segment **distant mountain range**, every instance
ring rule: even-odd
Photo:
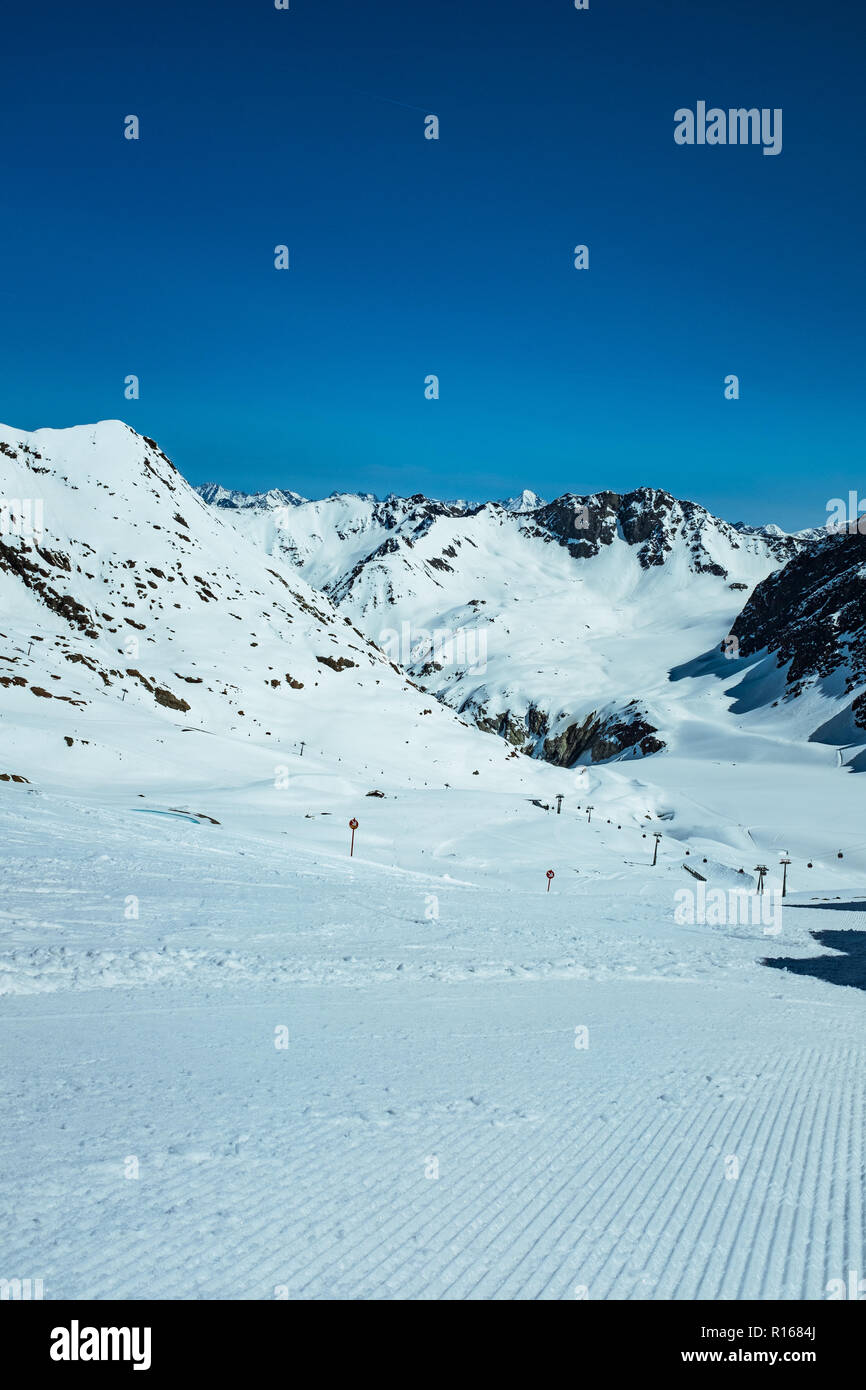
[[[781,740],[835,744],[848,767],[859,768],[866,741],[866,540],[857,533],[786,535],[777,528],[728,524],[698,505],[653,488],[542,500],[531,492],[504,502],[468,503],[339,493],[314,502],[280,489],[251,496],[212,485],[190,488],[158,445],[116,420],[64,430],[0,431],[0,709],[5,734],[0,776],[20,775],[46,757],[62,776],[137,768],[143,777],[159,759],[233,757],[241,745],[251,760],[310,739],[354,769],[411,768],[456,783],[526,755],[563,766],[674,755],[735,761]],[[190,738],[204,731],[218,742],[192,756]]]
[[[306,502],[295,493],[230,494],[210,483],[200,493],[230,513],[231,520],[254,545],[294,566],[441,701],[524,752],[561,763],[654,753],[696,735],[704,718],[714,727],[732,703],[729,688],[755,664],[758,651],[738,634],[750,631],[765,582],[799,557],[820,553],[833,539],[820,529],[790,536],[773,524],[758,527],[724,521],[694,503],[646,486],[625,494],[564,495],[548,503],[529,490],[507,501],[470,504],[438,501],[419,494],[406,498],[341,493]],[[804,693],[808,737],[826,725],[824,701],[839,699],[827,686],[824,667],[804,654],[804,677],[785,681],[773,696],[786,705]],[[853,661],[843,692],[856,698],[864,676]],[[704,674],[713,666],[712,685],[670,679],[670,672]],[[861,717],[859,704],[841,722],[847,729]],[[807,583],[811,570],[802,563],[790,572]],[[838,661],[844,666],[848,650],[843,642]]]
[[[275,489],[260,493],[251,493],[225,488],[219,483],[210,482],[196,487],[196,491],[208,504],[224,508],[243,510],[301,505],[310,501],[297,492]],[[538,509],[544,500],[532,491],[524,490],[518,496],[501,500],[497,505],[513,512],[526,512]],[[373,493],[334,493],[330,494],[330,498],[353,497],[363,501],[375,502],[379,500]],[[473,509],[473,504],[460,500],[447,504],[459,510],[468,511]]]

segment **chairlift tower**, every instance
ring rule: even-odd
[[[787,857],[783,857],[780,861],[780,863],[783,868],[783,874],[782,897],[786,897],[786,883],[787,867],[792,863],[791,859]]]

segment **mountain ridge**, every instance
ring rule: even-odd
[[[283,556],[437,699],[522,752],[567,766],[583,760],[644,756],[661,751],[669,742],[670,671],[694,656],[697,629],[715,646],[727,632],[754,586],[811,543],[811,538],[788,535],[772,523],[762,528],[724,521],[697,504],[645,486],[625,493],[566,494],[522,512],[492,501],[467,507],[423,496],[377,498],[343,493],[283,509],[266,493],[232,512],[232,521],[268,553]],[[568,667],[561,633],[572,629],[579,666]],[[621,647],[623,662],[611,660],[615,645]],[[708,621],[692,612],[696,599]]]
[[[75,785],[80,778],[145,785],[179,763],[194,783],[215,756],[238,765],[265,786],[274,785],[275,768],[299,762],[305,776],[319,754],[374,784],[431,777],[424,765],[449,767],[440,782],[498,773],[506,752],[414,686],[408,676],[291,566],[254,548],[189,486],[157,443],[117,420],[62,430],[23,431],[0,425],[0,497],[6,499],[0,543],[0,714],[3,720],[3,775]],[[416,751],[409,768],[403,755],[407,743]]]
[[[143,765],[181,732],[205,731],[232,743],[317,743],[353,764],[362,728],[360,766],[400,777],[399,744],[460,779],[522,755],[562,767],[648,758],[708,747],[740,730],[763,740],[790,724],[798,738],[856,745],[862,725],[862,636],[857,625],[864,567],[858,557],[833,571],[834,540],[724,522],[699,505],[651,488],[560,497],[520,512],[496,502],[476,504],[340,493],[313,502],[276,488],[241,506],[225,488],[192,489],[156,442],[117,421],[63,430],[20,431],[0,426],[0,498],[3,502],[0,588],[6,620],[0,638],[0,697],[31,757],[37,728],[48,725],[74,750],[99,743],[102,765]],[[123,703],[123,722],[141,722],[141,748],[89,737],[109,701]],[[15,535],[15,498],[38,504],[45,529],[29,537]],[[823,627],[834,611],[834,585],[855,641],[828,644]],[[777,650],[796,676],[779,685]]]

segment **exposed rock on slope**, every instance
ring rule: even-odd
[[[159,761],[175,765],[182,776],[201,758],[231,758],[240,740],[252,768],[259,748],[258,776],[274,781],[277,761],[300,742],[360,771],[460,782],[464,767],[504,763],[505,751],[438,704],[432,710],[408,679],[362,632],[279,556],[269,558],[225,520],[231,509],[205,505],[157,445],[116,420],[97,425],[28,433],[0,426],[0,716],[11,763],[28,777],[33,767],[75,780],[87,765],[88,777],[117,779],[121,766],[144,774]],[[210,745],[181,736],[204,732],[225,742]]]
[[[632,749],[648,755],[668,742],[665,704],[655,698],[667,689],[669,670],[722,639],[753,586],[799,551],[803,542],[772,527],[752,528],[721,521],[699,506],[656,489],[642,488],[627,493],[567,494],[547,504],[529,492],[504,504],[442,503],[423,497],[377,499],[348,494],[286,507],[266,493],[235,504],[225,515],[268,553],[290,561],[433,696],[521,751],[557,762],[618,757]],[[637,695],[663,710],[639,731],[632,705]]]
[[[644,487],[625,494],[604,492],[588,496],[566,494],[536,512],[524,524],[527,533],[558,540],[578,558],[598,556],[601,547],[613,545],[618,538],[635,549],[642,569],[663,565],[678,545],[688,558],[689,568],[696,574],[710,574],[726,580],[735,563],[737,551],[755,543],[769,555],[782,562],[798,551],[798,541],[774,528],[750,528],[734,526],[712,515],[696,503],[676,500],[670,493]]]
[[[775,667],[784,668],[784,686],[780,697],[789,701],[818,686],[833,696],[850,696],[849,709],[855,726],[866,730],[866,536],[854,532],[827,536],[818,546],[795,557],[785,568],[769,576],[757,586],[732,627],[731,635],[738,640],[740,656],[748,658],[764,652],[775,658]]]
[[[594,712],[580,723],[573,724],[554,738],[544,740],[544,754],[547,760],[562,766],[571,766],[586,756],[592,762],[608,761],[627,754],[631,756],[646,756],[662,750],[666,745],[657,736],[657,729],[649,723],[636,701],[631,701],[624,710],[606,714]]]

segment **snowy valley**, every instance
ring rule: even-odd
[[[863,1266],[863,1060],[866,693],[863,537],[737,526],[659,490],[475,503],[340,494],[315,502],[278,488],[259,496],[188,484],[157,443],[111,421],[64,430],[0,430],[0,809],[5,865],[0,941],[5,1116],[1,1139],[5,1277],[43,1277],[47,1298],[825,1298],[827,1283]],[[764,864],[769,915],[755,889]]]

